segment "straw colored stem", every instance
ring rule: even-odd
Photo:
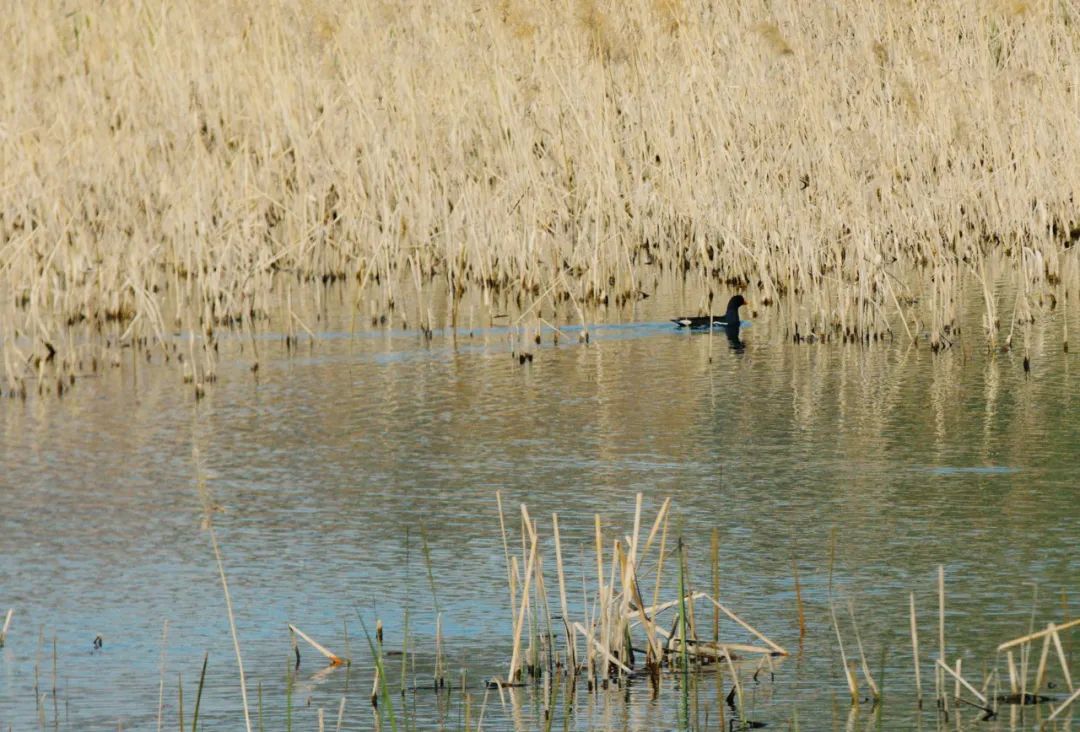
[[[552,518],[556,557],[556,566],[559,585],[561,610],[564,628],[566,633],[567,649],[571,669],[577,670],[576,636],[569,625],[569,614],[565,582],[563,562],[561,548],[561,541],[557,513],[553,513]]]
[[[608,650],[579,623],[575,621],[574,626],[577,631],[586,637],[586,638],[594,647],[597,652],[607,660],[607,662],[617,667],[624,673],[631,674],[632,670],[608,652]]]
[[[1045,634],[1043,638],[1042,646],[1033,693],[1038,694],[1043,685],[1045,678],[1046,667],[1048,662],[1049,650],[1051,639],[1051,634]],[[1051,623],[1048,627],[1052,627]]]
[[[958,671],[951,668],[946,664],[939,660],[934,663],[943,671],[954,678],[957,684],[962,686],[977,698],[984,706],[988,703],[985,695],[975,688],[967,681],[963,677]],[[959,696],[958,692],[955,696]]]
[[[14,609],[10,608],[7,612],[2,628],[0,628],[0,647],[4,646],[9,629],[12,620]]]
[[[857,646],[860,656],[861,668],[873,695],[875,699],[880,698],[880,691],[870,672],[869,668],[861,641],[861,636],[858,629],[854,611],[853,602],[849,601],[848,605],[850,617],[856,637]]]
[[[846,655],[833,604],[830,601],[830,613],[835,633],[837,639],[846,681],[849,689],[852,705],[858,705],[858,688],[856,679],[849,666]]]
[[[938,572],[938,588],[939,610],[939,660],[945,662],[945,599],[944,570],[943,565],[939,565]]]
[[[211,524],[209,530],[214,551],[218,566],[224,594],[231,633],[238,666],[245,723],[246,732],[251,732],[251,723],[246,688],[246,681],[236,626],[224,568],[213,525]]]
[[[1069,669],[1067,660],[1058,631],[1056,628],[1051,635],[1058,657],[1063,676],[1070,692],[1074,690],[1073,683]]]
[[[1014,647],[1020,645],[1049,636],[1056,632],[1060,632],[1071,628],[1080,625],[1080,618],[1058,625],[1050,623],[1045,630],[1027,634],[1018,638],[1002,643],[997,647],[997,651],[1002,652]]]
[[[644,616],[654,617],[667,610],[677,606],[680,602],[679,598],[673,600],[647,607],[642,610],[636,610],[632,611],[628,614],[628,618],[632,618],[636,617],[643,620]],[[708,594],[700,591],[686,596],[686,600],[689,602],[708,597]]]
[[[502,503],[500,491],[496,491],[496,497],[499,515],[500,529],[504,550],[504,554],[507,570],[508,589],[511,601],[511,617],[517,617],[516,598],[516,593],[510,557]]]
[[[166,618],[163,625],[161,645],[161,653],[159,665],[159,697],[157,723],[157,728],[158,732],[162,729],[163,719],[164,689],[164,683],[167,653],[167,643],[169,622]]]
[[[719,533],[718,529],[714,527],[711,532],[710,553],[710,559],[712,579],[712,586],[711,588],[713,597],[719,597]],[[719,642],[719,610],[714,605],[713,612],[713,642]],[[796,578],[796,588],[798,597],[798,583]]]
[[[778,653],[785,656],[790,654],[785,649],[771,640],[762,633],[747,623],[734,613],[714,598],[707,595],[703,595],[710,601],[724,614]]]
[[[922,694],[919,651],[917,621],[914,591],[909,594],[910,614],[910,626],[915,680],[918,704],[921,706],[922,702]]]
[[[662,528],[665,529],[661,535],[662,541],[659,560],[662,564],[663,550],[663,538],[666,533],[666,521],[670,507],[671,501],[671,497],[665,499],[658,512],[645,543],[645,547],[637,559],[639,565],[651,548],[655,538]]]
[[[303,639],[317,651],[329,660],[331,665],[335,666],[348,663],[348,659],[342,657],[335,654],[314,640],[298,628],[292,624],[288,624],[288,628]]]
[[[525,614],[528,607],[530,585],[537,555],[538,543],[534,534],[532,535],[528,561],[524,577],[521,595],[521,601],[514,629],[514,637],[512,657],[508,679],[509,684],[515,683],[520,664],[521,636],[525,620]],[[521,508],[524,521],[530,532],[532,531],[526,507],[522,504]]]
[[[738,674],[730,655],[725,651],[723,656],[730,673],[731,673],[738,701],[740,719],[744,718],[743,694],[741,685],[739,681]]]
[[[666,501],[660,512],[664,517],[662,524],[660,522],[660,515],[657,516],[657,524],[654,523],[654,531],[657,525],[662,525],[660,543],[658,554],[653,599],[653,607],[657,606],[659,601],[662,575],[666,545],[666,539],[668,524],[667,513],[665,510],[669,503]],[[652,538],[650,535],[650,539],[646,542],[647,547],[651,544]],[[653,615],[655,613],[646,610],[646,614]]]
[[[797,615],[799,628],[800,641],[805,638],[806,630],[804,607],[801,591],[801,586],[799,578],[797,562],[793,556],[792,561],[792,565],[796,598]]]
[[[653,619],[647,613],[638,613],[639,618],[641,619],[646,631],[650,650],[649,654],[651,662],[659,662],[662,656],[662,648],[657,635],[657,631],[661,629],[656,625]],[[634,599],[638,607],[642,607],[644,603],[640,593],[640,589],[636,577],[632,577],[631,582]],[[629,619],[632,614],[628,614],[623,617]]]
[[[1047,719],[1048,722],[1055,720],[1080,697],[1080,688],[1071,694],[1065,701],[1051,713]]]
[[[775,652],[770,648],[746,644],[732,643],[692,642],[686,644],[687,652],[700,657],[717,658],[722,658],[725,652],[732,653],[752,654],[769,657]],[[681,652],[681,641],[676,637],[671,643],[672,651]],[[667,638],[671,637],[669,632],[657,626],[657,634]]]

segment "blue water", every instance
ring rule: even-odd
[[[578,342],[578,326],[539,327],[542,343],[511,327],[435,330],[429,341],[414,331],[351,330],[333,324],[288,355],[274,334],[262,340],[260,370],[253,376],[244,338],[224,339],[218,379],[197,402],[172,363],[128,366],[84,377],[65,399],[0,404],[0,608],[15,607],[12,629],[0,656],[0,729],[156,729],[160,679],[165,728],[176,728],[180,677],[189,725],[203,652],[211,653],[200,716],[206,730],[242,728],[238,674],[218,570],[203,523],[205,486],[227,572],[253,708],[260,683],[266,729],[284,729],[290,694],[294,729],[316,729],[319,708],[332,730],[345,697],[344,729],[371,729],[371,662],[361,623],[384,622],[387,649],[401,648],[406,607],[411,637],[410,683],[427,684],[434,665],[436,606],[441,611],[448,673],[456,689],[464,667],[474,729],[488,676],[505,675],[511,649],[509,596],[495,494],[500,491],[509,517],[511,551],[521,554],[517,506],[524,501],[537,521],[550,559],[551,514],[558,511],[571,575],[570,612],[580,622],[587,618],[581,583],[594,581],[593,516],[599,512],[609,541],[632,532],[634,496],[641,491],[649,522],[666,496],[674,499],[669,541],[686,540],[692,582],[711,591],[708,545],[714,528],[720,539],[720,593],[724,602],[796,654],[777,665],[774,681],[746,682],[752,717],[778,729],[840,729],[849,723],[845,684],[828,609],[829,566],[848,653],[856,646],[846,607],[852,601],[870,663],[887,690],[879,721],[865,705],[854,726],[896,730],[935,724],[932,702],[917,713],[908,632],[908,592],[916,592],[923,643],[923,684],[930,683],[936,646],[936,567],[944,564],[947,584],[947,655],[981,680],[999,642],[1078,612],[1080,588],[1076,355],[1035,350],[1033,375],[1025,375],[1017,354],[929,350],[896,342],[870,345],[792,344],[781,323],[762,316],[742,332],[738,349],[719,334],[687,334],[654,316],[640,323],[589,325],[589,343]],[[580,686],[569,728],[634,730],[714,727],[731,683],[710,671],[688,688],[666,675],[656,696],[645,682],[592,695]],[[536,689],[503,700],[488,693],[484,729],[543,729],[544,716]],[[458,728],[464,697],[418,690],[404,697],[417,728]],[[318,655],[302,644],[302,666],[294,674],[288,622],[356,661],[351,669],[326,672]],[[798,562],[808,633],[799,641],[792,564]],[[745,643],[748,635],[725,621],[724,638]],[[390,658],[389,675],[397,684],[399,660]],[[1059,699],[1064,680],[1051,668]]]

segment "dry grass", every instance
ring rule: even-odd
[[[711,3],[669,0],[443,3],[338,2],[108,3],[76,0],[63,4],[19,3],[0,22],[0,130],[0,327],[7,391],[22,390],[52,362],[69,374],[77,361],[115,358],[105,344],[167,338],[172,331],[198,333],[181,370],[198,388],[213,377],[213,331],[269,320],[295,334],[287,292],[297,283],[348,280],[362,308],[390,311],[402,290],[430,293],[433,280],[455,293],[473,287],[551,296],[578,304],[627,301],[648,288],[659,270],[682,272],[708,290],[738,286],[765,304],[800,298],[802,329],[865,339],[897,322],[940,347],[950,342],[968,282],[986,305],[986,336],[1036,316],[1066,294],[1077,297],[1080,181],[1080,16],[1064,3]],[[999,311],[994,289],[1004,281],[1019,294],[1015,304]]]

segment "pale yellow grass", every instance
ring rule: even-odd
[[[283,315],[283,288],[344,278],[356,287],[356,301],[389,308],[399,288],[421,291],[436,278],[452,292],[477,287],[591,303],[633,300],[659,270],[684,272],[705,290],[743,289],[759,302],[780,304],[804,328],[861,338],[889,329],[947,344],[965,296],[984,300],[986,336],[1041,315],[1065,294],[1076,297],[1080,207],[1080,12],[1073,4],[1053,2],[720,3],[670,0],[364,2],[14,2],[0,20],[0,322],[7,391],[42,374],[43,363],[101,358],[122,339],[168,340],[171,332],[200,333],[184,363],[188,379],[212,378],[212,358],[195,352],[216,326],[247,326]],[[995,293],[1003,282],[1020,296],[1004,306]]]

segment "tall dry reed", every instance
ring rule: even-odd
[[[799,331],[862,339],[895,329],[943,348],[955,340],[959,305],[968,297],[983,301],[989,340],[1077,295],[1080,229],[1079,10],[1069,3],[736,3],[575,0],[547,5],[511,0],[399,4],[386,2],[105,3],[75,0],[61,9],[45,3],[16,3],[0,22],[0,161],[0,339],[6,392],[65,391],[74,375],[115,360],[119,344],[158,344],[199,393],[214,376],[215,331],[272,319],[295,342],[292,290],[341,279],[352,284],[357,308],[431,329],[433,292],[479,288],[582,304],[627,302],[649,291],[658,271],[681,273],[706,291],[740,288],[767,304],[776,302]],[[187,354],[170,342],[181,332],[199,336]],[[418,294],[415,312],[400,312],[403,291]],[[1002,303],[1001,284],[1016,296]]]

